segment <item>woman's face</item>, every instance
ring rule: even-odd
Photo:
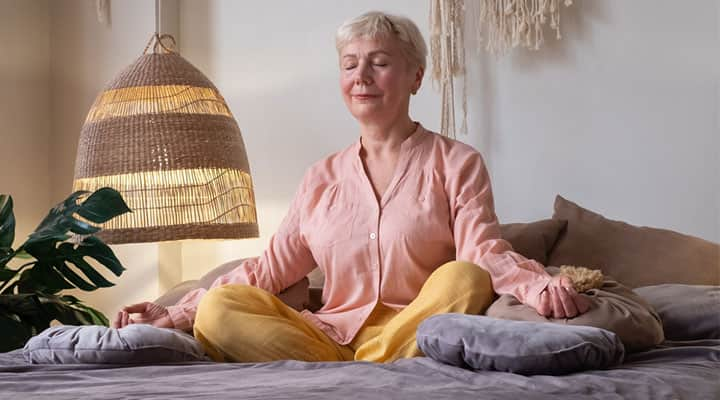
[[[361,122],[370,123],[376,123],[391,122],[408,114],[410,92],[419,89],[423,72],[421,68],[411,69],[401,51],[399,44],[394,39],[380,40],[357,38],[350,42],[340,52],[340,85],[344,101],[351,114]]]

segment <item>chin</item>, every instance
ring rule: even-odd
[[[360,111],[356,110],[350,111],[356,120],[363,122],[364,121],[373,121],[382,119],[382,113],[374,110],[362,110]]]

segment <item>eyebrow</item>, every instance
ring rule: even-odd
[[[371,56],[379,54],[383,54],[388,56],[392,55],[391,54],[385,51],[381,50],[374,50],[376,51],[372,51],[367,55]],[[344,59],[348,57],[357,57],[357,55],[355,54],[347,54],[342,57]]]

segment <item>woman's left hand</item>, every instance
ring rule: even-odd
[[[539,295],[534,307],[539,314],[549,318],[561,319],[562,318],[573,318],[586,312],[590,309],[590,302],[586,297],[576,292],[570,279],[565,276],[554,276],[546,288]]]

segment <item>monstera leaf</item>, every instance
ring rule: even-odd
[[[49,240],[61,241],[68,238],[68,231],[80,235],[90,235],[98,232],[101,228],[93,226],[77,217],[75,213],[94,224],[101,224],[115,217],[130,211],[118,192],[110,188],[102,188],[93,193],[80,204],[77,200],[91,192],[83,191],[78,191],[72,194],[64,201],[55,206],[30,236],[24,246],[26,247]]]
[[[25,265],[32,267],[22,272],[18,280],[7,289],[13,290],[17,288],[20,293],[30,293],[38,291],[53,294],[65,289],[77,288],[88,292],[103,287],[108,287],[113,285],[92,267],[85,258],[94,259],[118,277],[124,269],[110,248],[92,235],[101,229],[97,226],[90,223],[101,224],[117,216],[130,211],[118,192],[110,188],[102,188],[93,193],[82,202],[78,201],[90,192],[80,191],[74,193],[53,208],[20,248],[36,260]]]
[[[0,352],[20,347],[33,335],[50,326],[51,321],[74,325],[89,324],[107,325],[108,320],[101,312],[83,304],[76,297],[58,294],[61,290],[77,288],[87,292],[114,285],[93,267],[89,261],[93,260],[116,276],[121,276],[124,268],[111,249],[98,238],[92,235],[100,231],[99,225],[130,211],[120,194],[112,188],[103,188],[94,192],[80,191],[73,193],[64,201],[54,206],[36,229],[16,251],[12,249],[15,226],[12,198],[4,195],[0,196],[0,331],[3,337],[0,343]],[[9,261],[17,258],[29,261],[15,270],[7,266]]]
[[[0,195],[0,268],[2,268],[12,257],[12,249],[11,247],[14,240],[15,224],[15,220],[13,212],[13,202],[11,197],[6,195]],[[2,270],[0,269],[0,280],[3,280]]]

